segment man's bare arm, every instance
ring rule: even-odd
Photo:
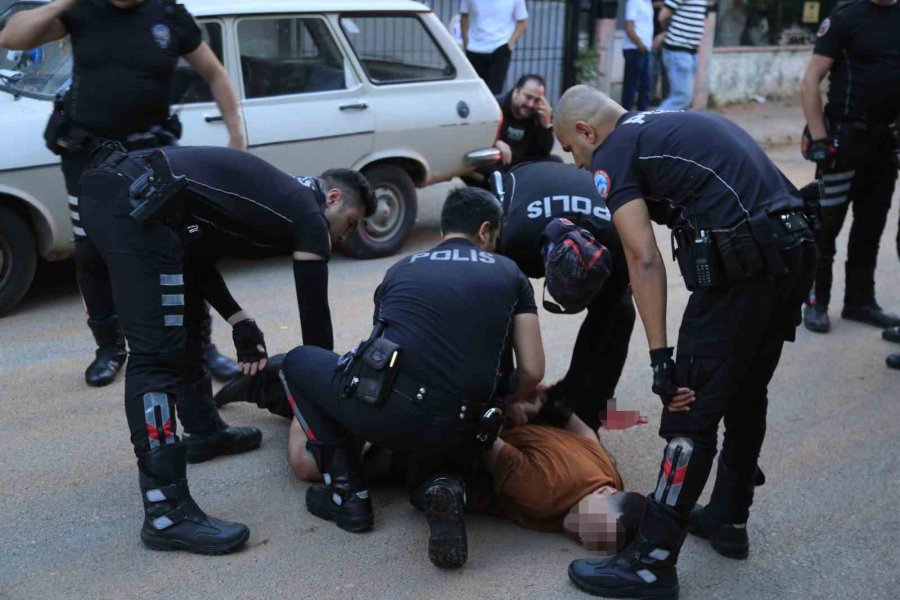
[[[240,150],[246,150],[247,146],[236,93],[228,75],[221,63],[207,44],[203,42],[195,50],[184,57],[201,77],[208,83],[211,92],[229,132],[229,147]]]
[[[0,33],[0,46],[13,50],[26,50],[38,47],[48,42],[58,40],[66,36],[67,31],[60,18],[67,11],[74,7],[80,0],[55,0],[49,4],[33,9],[18,12],[11,17]]]
[[[806,120],[809,127],[811,138],[815,140],[825,138],[827,133],[824,121],[823,110],[820,88],[821,82],[831,69],[834,62],[832,58],[816,54],[812,54],[801,83],[801,103]]]
[[[463,50],[467,49],[468,45],[469,14],[463,13],[460,17],[460,29],[461,35],[463,42]]]
[[[672,10],[664,6],[660,11],[658,18],[659,23],[662,28],[666,29],[668,21],[671,17],[674,14]]]
[[[613,222],[621,239],[627,262],[634,298],[646,331],[649,346],[651,350],[667,347],[666,319],[667,285],[666,271],[657,244],[645,202],[641,199],[637,199],[624,205],[613,214]]]
[[[647,52],[647,47],[643,43],[637,34],[635,30],[635,23],[632,19],[625,22],[625,31],[628,38],[636,45],[638,50],[642,52]]]
[[[513,33],[507,44],[511,50],[517,43],[519,39],[523,35],[527,28],[527,20],[521,20],[516,22],[515,28]]]

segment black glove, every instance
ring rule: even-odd
[[[652,391],[656,394],[660,396],[664,406],[668,406],[674,398],[678,387],[675,381],[675,362],[672,357],[673,355],[673,347],[668,347],[650,351],[651,364],[653,371],[653,378]]]
[[[808,160],[823,165],[832,159],[832,158],[836,153],[836,147],[827,139],[823,138],[816,140],[812,140],[809,144],[807,151]]]
[[[253,363],[261,360],[267,358],[266,348],[263,333],[252,318],[241,321],[233,326],[233,339],[237,354],[238,361],[241,363]],[[260,346],[264,349],[262,351],[258,350]]]

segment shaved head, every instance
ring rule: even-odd
[[[567,90],[559,101],[554,117],[554,131],[564,150],[573,154],[576,165],[582,168],[590,168],[590,159],[593,152],[606,138],[615,127],[618,120],[627,111],[608,96],[593,87],[585,85],[578,85]]]

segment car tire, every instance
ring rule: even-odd
[[[347,253],[353,256],[366,259],[384,257],[396,253],[402,246],[411,231],[417,217],[417,194],[415,186],[409,174],[400,167],[392,165],[381,165],[362,171],[372,187],[378,205],[375,215],[366,219],[344,242],[343,246]]]
[[[33,280],[37,263],[37,252],[35,238],[28,225],[20,216],[10,209],[0,206],[0,316],[4,315],[14,308],[27,292]]]

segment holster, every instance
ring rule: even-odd
[[[770,278],[787,274],[787,267],[784,262],[781,253],[781,249],[778,241],[782,236],[783,231],[778,229],[776,221],[765,211],[750,218],[748,222],[766,270]]]
[[[765,261],[749,224],[745,220],[731,229],[714,231],[712,235],[726,275],[731,280],[741,280],[757,274],[765,269]]]
[[[57,95],[54,101],[54,107],[44,131],[45,146],[53,153],[59,155],[82,152],[89,149],[93,141],[93,135],[87,130],[79,126],[70,120],[65,110],[65,97]]]
[[[379,335],[385,326],[380,322],[375,328],[370,338],[359,345],[346,368],[349,377],[344,389],[344,397],[353,397],[362,402],[377,406],[383,404],[391,392],[399,370],[401,347],[397,344]]]
[[[146,156],[143,160],[149,168],[129,186],[129,195],[133,209],[129,215],[142,226],[147,223],[160,220],[169,214],[173,207],[173,202],[177,197],[188,185],[188,179],[184,176],[174,176],[163,152],[158,150]]]

